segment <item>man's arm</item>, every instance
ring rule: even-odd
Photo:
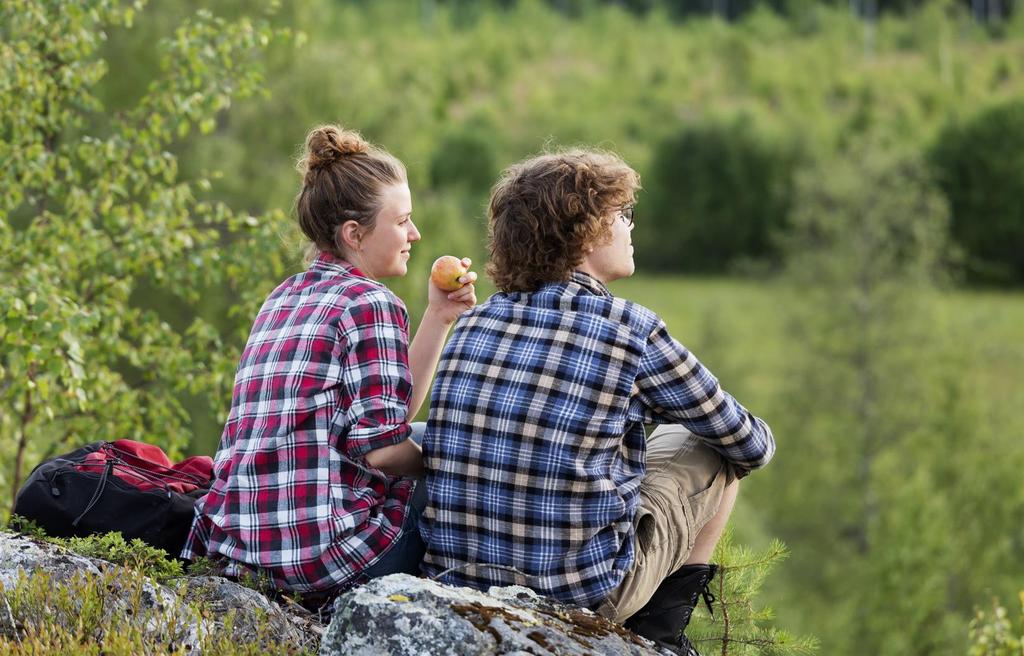
[[[392,476],[421,476],[424,471],[421,447],[411,439],[407,439],[399,443],[369,451],[364,458],[369,466],[379,469]]]
[[[643,406],[644,414],[659,423],[674,423],[682,425],[704,441],[735,466],[738,474],[742,476],[767,464],[775,453],[775,443],[771,430],[764,421],[748,412],[739,402],[721,388],[716,378],[681,344],[669,335],[665,323],[660,321],[649,337],[637,377],[638,400]]]

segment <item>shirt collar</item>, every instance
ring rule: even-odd
[[[577,270],[573,270],[570,275],[568,291],[577,292],[571,288],[575,285],[582,287],[586,291],[599,296],[612,296],[612,294],[606,286],[599,280],[587,273]]]
[[[358,268],[345,260],[341,259],[326,251],[321,251],[309,265],[309,269],[346,275],[352,275],[369,279],[367,275]]]

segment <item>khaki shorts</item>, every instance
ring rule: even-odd
[[[681,567],[688,558],[697,535],[704,526],[718,511],[725,487],[736,478],[733,471],[717,453],[679,425],[660,426],[647,439],[647,474],[641,484],[641,500],[635,523],[635,560],[622,582],[597,609],[598,613],[617,622],[623,622],[643,607],[666,577]]]

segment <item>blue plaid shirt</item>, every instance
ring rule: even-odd
[[[619,585],[634,559],[633,522],[646,469],[645,424],[681,424],[719,452],[742,475],[767,463],[775,451],[770,428],[722,390],[714,376],[669,334],[663,321],[647,308],[611,295],[605,286],[585,273],[574,272],[568,282],[549,284],[532,293],[499,293],[461,316],[441,359],[431,396],[432,404],[423,444],[429,500],[420,526],[427,548],[423,571],[448,583],[484,589],[491,585],[521,584],[565,602],[594,607]]]

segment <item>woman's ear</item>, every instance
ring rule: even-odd
[[[363,235],[363,230],[361,225],[357,222],[353,220],[348,220],[337,228],[335,238],[337,243],[350,253],[361,251],[361,242]]]

